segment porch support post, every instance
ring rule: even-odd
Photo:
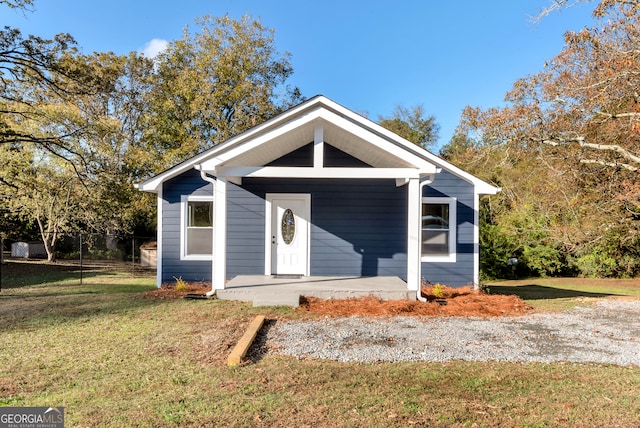
[[[421,200],[419,179],[411,178],[408,183],[407,196],[408,205],[407,222],[408,227],[407,234],[407,284],[408,290],[413,291],[419,290],[421,279],[420,244],[420,239],[421,223],[420,219],[421,211]]]
[[[164,232],[163,223],[163,185],[161,185],[157,195],[157,237],[156,270],[156,284],[157,288],[161,288],[162,284],[163,274],[163,236]]]
[[[226,242],[227,208],[227,178],[223,176],[218,176],[214,188],[214,217],[213,240],[212,281],[212,289],[224,289],[226,281]]]

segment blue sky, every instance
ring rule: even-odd
[[[282,0],[184,0],[178,1],[152,0],[35,0],[35,11],[24,13],[0,7],[3,24],[19,28],[25,33],[48,37],[61,32],[71,33],[85,53],[111,51],[120,54],[142,50],[154,39],[171,41],[180,38],[186,25],[194,26],[194,19],[206,15],[221,16],[226,14],[237,19],[248,13],[275,31],[275,44],[280,52],[290,52],[294,73],[289,83],[299,87],[305,96],[324,95],[349,108],[377,120],[379,116],[390,116],[396,105],[410,106],[422,104],[427,114],[434,115],[441,128],[439,145],[446,144],[451,138],[465,105],[488,107],[499,105],[515,80],[541,70],[545,60],[554,57],[562,48],[564,31],[588,26],[594,3],[587,3],[550,15],[535,25],[529,18],[550,4],[550,0],[435,1],[431,0],[327,0],[312,2]]]

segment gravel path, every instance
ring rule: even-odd
[[[327,318],[320,320],[302,320],[279,321],[269,329],[266,340],[267,349],[271,353],[311,358],[370,363],[381,361],[429,361],[442,362],[450,360],[523,362],[527,361],[550,362],[559,361],[609,363],[619,365],[640,365],[640,301],[604,300],[591,307],[579,307],[570,311],[548,314],[535,314],[516,317],[493,318],[461,317],[367,317]]]

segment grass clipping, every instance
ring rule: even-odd
[[[338,300],[326,300],[310,297],[303,297],[298,311],[334,316],[391,316],[395,315],[414,316],[468,316],[489,317],[522,315],[531,311],[532,307],[526,304],[520,297],[513,295],[492,295],[475,290],[471,287],[454,288],[439,286],[422,287],[422,295],[426,298],[427,302],[404,300],[385,301],[371,296],[367,297]]]

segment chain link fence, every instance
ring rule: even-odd
[[[112,235],[78,232],[60,235],[57,240],[54,252],[47,252],[43,241],[23,240],[1,240],[0,275],[0,289],[42,284],[50,282],[62,282],[66,284],[84,284],[99,276],[114,275],[136,277],[153,277],[156,272],[156,238],[136,236],[120,237]]]

